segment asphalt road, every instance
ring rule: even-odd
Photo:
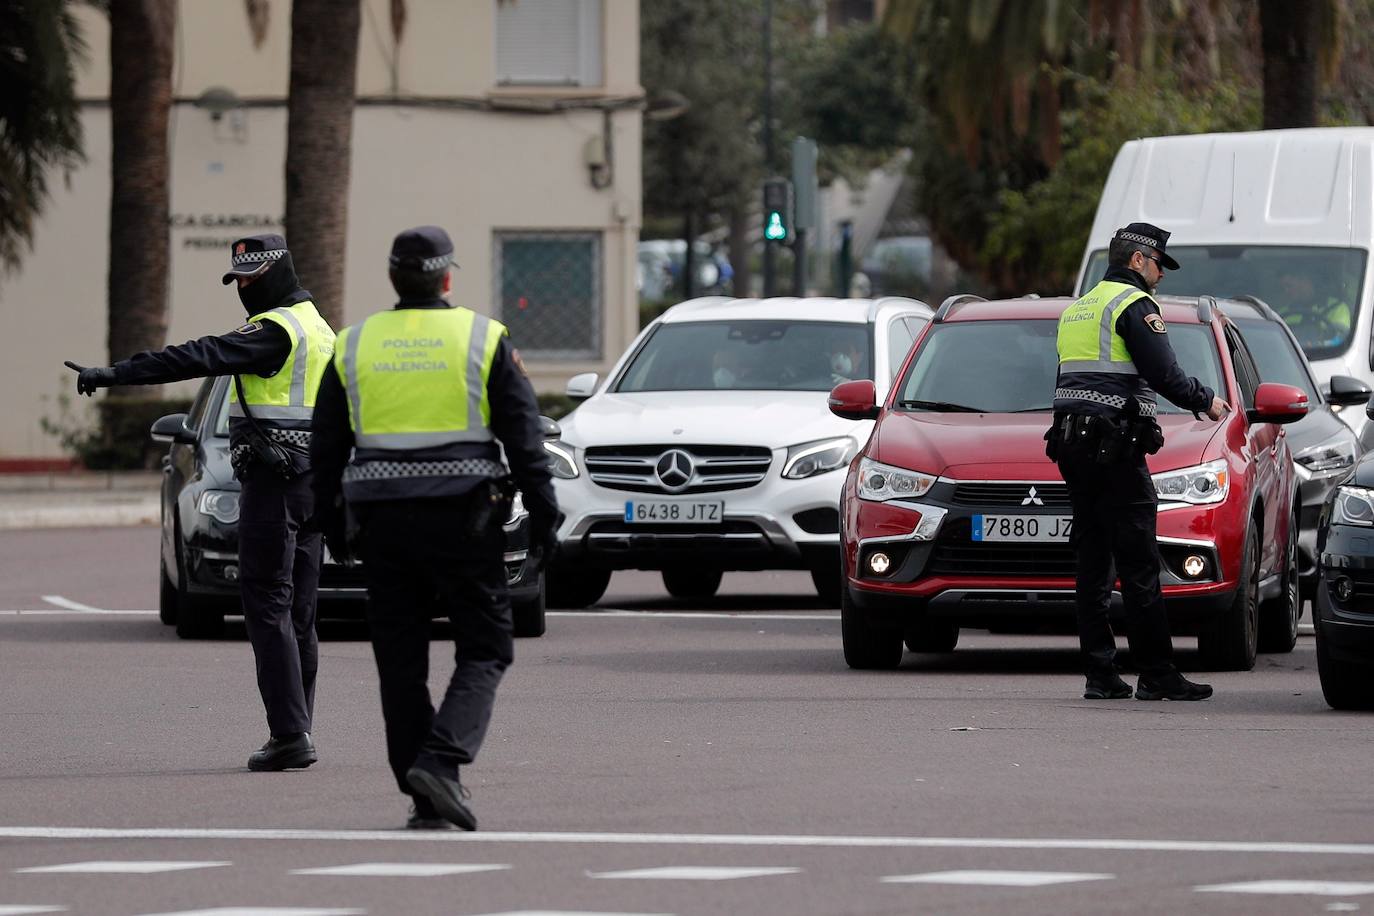
[[[1072,638],[965,635],[953,656],[909,656],[897,673],[848,672],[840,655],[837,614],[816,604],[804,574],[727,575],[723,596],[690,608],[664,598],[655,575],[620,573],[597,611],[552,617],[545,638],[520,641],[481,760],[463,773],[483,828],[475,834],[399,831],[406,809],[385,765],[374,666],[361,626],[325,627],[316,727],[322,762],[303,773],[248,774],[243,760],[267,736],[241,626],[220,642],[180,642],[154,616],[157,530],[0,532],[0,912],[276,914],[389,913],[501,914],[1318,913],[1374,909],[1374,717],[1329,711],[1317,683],[1310,635],[1288,656],[1263,656],[1255,672],[1207,675],[1218,696],[1198,704],[1082,701]],[[1196,663],[1191,640],[1179,640],[1181,662]],[[444,645],[434,645],[435,670],[447,675]]]

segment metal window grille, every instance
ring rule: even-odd
[[[602,84],[602,0],[497,0],[496,19],[496,82],[503,86],[541,85],[562,86],[597,86]]]
[[[499,286],[498,317],[510,330],[512,343],[528,356],[544,359],[598,359],[601,355],[602,280],[601,233],[582,231],[497,231],[494,240],[494,276]]]

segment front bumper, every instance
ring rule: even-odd
[[[1374,663],[1374,529],[1353,527],[1348,525],[1330,525],[1327,530],[1319,565],[1319,578],[1314,602],[1316,626],[1321,628],[1323,641],[1338,660],[1367,664]]]

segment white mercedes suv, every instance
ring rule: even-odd
[[[698,599],[714,594],[726,570],[809,569],[821,597],[837,604],[840,585],[838,508],[844,470],[868,436],[873,422],[841,420],[828,412],[828,392],[842,380],[873,378],[881,398],[932,310],[923,302],[901,298],[870,300],[818,298],[734,299],[710,296],[675,305],[643,330],[603,383],[592,373],[571,378],[566,393],[582,403],[561,422],[561,438],[549,442],[562,521],[558,549],[547,575],[548,603],[555,607],[583,607],[598,601],[616,569],[660,570],[669,594]]]

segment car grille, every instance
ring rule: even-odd
[[[971,522],[967,517],[953,520],[943,528],[936,541],[926,568],[926,575],[1028,576],[1072,579],[1075,575],[1076,563],[1074,552],[1069,544],[988,543],[971,541]]]
[[[1030,500],[1030,491],[1033,487],[1040,502],[1045,507],[1069,508],[1070,502],[1066,485],[1061,483],[1037,483],[968,482],[956,484],[952,500],[955,505],[967,507],[992,508],[1018,508],[1024,505],[1036,505]]]
[[[753,486],[764,479],[772,460],[770,449],[754,446],[650,445],[646,446],[602,446],[587,448],[584,458],[589,478],[598,485],[612,489],[650,493],[695,494],[741,489]],[[662,485],[656,473],[656,465],[667,451],[680,450],[689,456],[692,466],[692,476],[686,488],[670,490]]]

